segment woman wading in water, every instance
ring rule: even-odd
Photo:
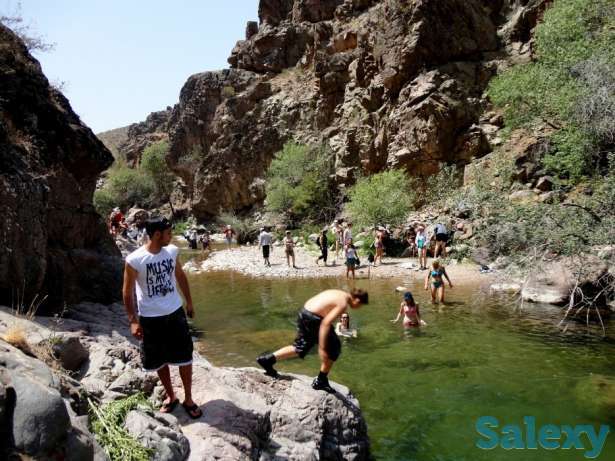
[[[454,288],[443,266],[441,266],[438,260],[434,260],[432,264],[432,269],[427,274],[425,278],[425,290],[431,289],[431,295],[432,303],[444,303],[444,292],[445,290],[443,277],[447,280],[451,289]],[[431,287],[428,286],[431,279]]]

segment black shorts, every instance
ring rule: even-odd
[[[299,313],[297,319],[297,335],[293,344],[295,350],[300,358],[304,358],[313,346],[318,344],[319,340],[320,325],[323,318],[303,308]],[[341,353],[341,344],[332,326],[331,326],[326,339],[326,345],[325,350],[328,356],[332,361],[336,361]]]
[[[143,339],[140,346],[142,365],[146,371],[155,371],[166,365],[187,365],[192,363],[193,346],[184,309],[180,306],[177,310],[170,314],[156,317],[138,317],[143,331]]]
[[[444,233],[440,233],[436,234],[436,241],[439,242],[447,242],[448,240],[448,234]]]
[[[270,246],[268,245],[264,245],[263,244],[262,249],[263,258],[268,259],[270,254]]]

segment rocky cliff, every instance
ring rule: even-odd
[[[460,167],[490,152],[500,141],[501,118],[493,115],[483,93],[489,80],[502,68],[531,57],[531,31],[550,0],[261,0],[258,9],[259,22],[247,22],[245,39],[238,42],[228,59],[231,69],[192,75],[181,90],[179,102],[161,123],[153,123],[160,113],[151,114],[123,147],[129,157],[137,158],[149,142],[168,135],[171,145],[168,163],[188,186],[192,212],[199,218],[208,218],[222,210],[244,211],[264,202],[264,175],[275,152],[288,140],[325,145],[335,159],[337,185],[342,188],[353,183],[358,174],[369,174],[391,168],[405,168],[411,176],[435,174],[443,163]]]
[[[109,151],[79,119],[64,96],[49,85],[38,62],[30,55],[22,42],[8,29],[0,24],[0,215],[2,219],[0,223],[0,303],[11,305],[22,301],[28,304],[35,295],[48,296],[47,305],[55,308],[80,300],[110,302],[120,295],[121,261],[119,252],[108,235],[103,222],[92,206],[92,197],[97,177],[113,160]]]

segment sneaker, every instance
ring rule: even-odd
[[[328,379],[321,380],[317,377],[313,380],[312,384],[312,388],[315,390],[322,390],[328,393],[333,393],[337,392],[330,386]]]
[[[263,354],[256,359],[257,363],[265,370],[265,375],[275,378],[279,377],[279,373],[272,367],[275,362],[275,356],[272,354]]]

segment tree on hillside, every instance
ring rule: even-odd
[[[348,196],[350,201],[347,206],[347,210],[354,221],[360,225],[374,225],[378,223],[396,225],[402,224],[415,200],[411,188],[411,181],[405,172],[400,170],[390,170],[367,177],[361,178],[349,191]]]
[[[161,201],[165,201],[169,203],[173,215],[175,215],[171,199],[171,195],[173,191],[175,179],[166,162],[166,156],[169,150],[169,145],[167,141],[164,141],[148,146],[143,152],[141,159],[140,168],[152,179],[157,197]]]
[[[316,148],[296,143],[291,141],[285,144],[282,151],[277,153],[267,172],[267,208],[271,211],[285,214],[290,221],[297,223],[306,219],[325,221],[333,217],[335,213],[335,195],[330,189],[330,176],[333,171],[332,155],[323,148]]]

